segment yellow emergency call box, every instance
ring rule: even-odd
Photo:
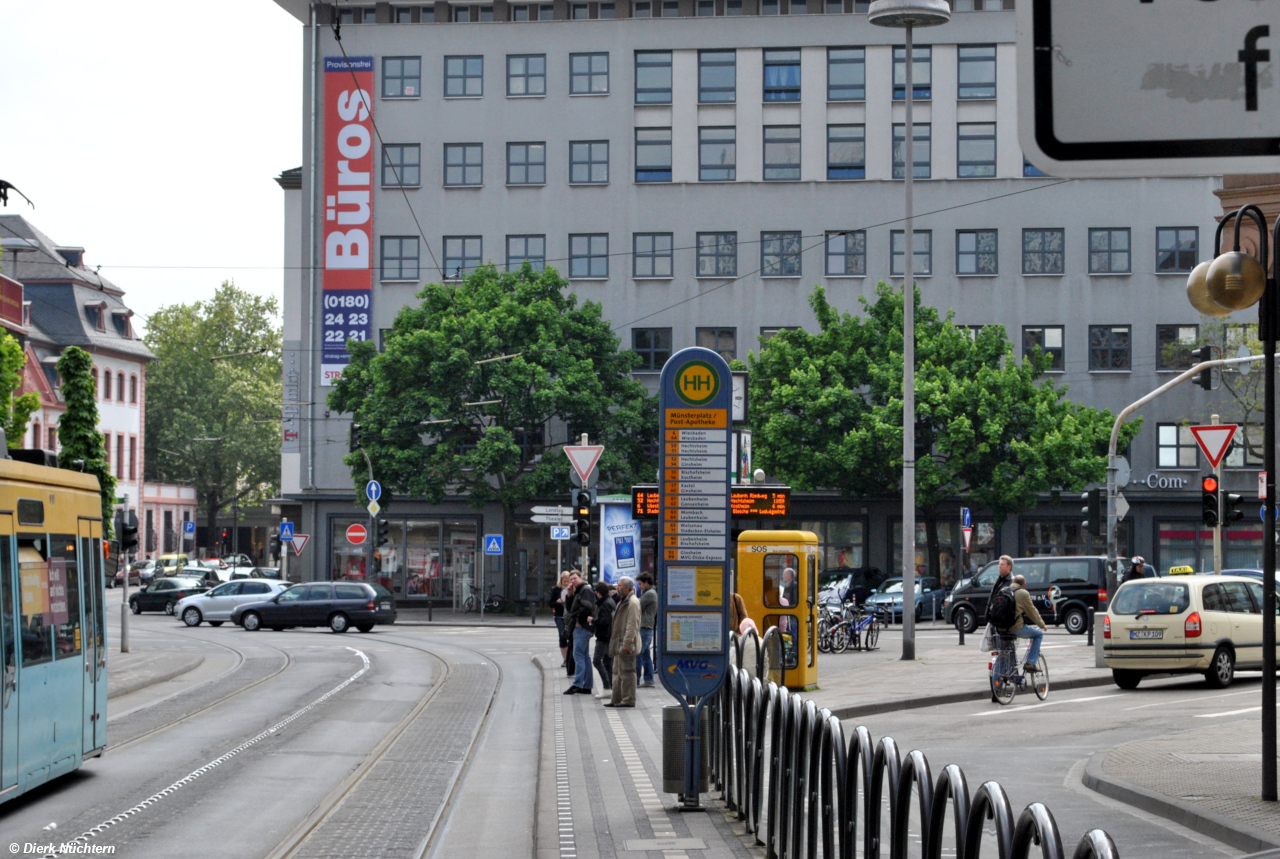
[[[782,684],[793,689],[814,688],[817,681],[817,610],[816,601],[819,545],[816,533],[805,531],[776,531],[754,530],[740,532],[737,545],[737,591],[743,598],[748,615],[754,622],[762,637],[772,628],[778,628],[782,636],[783,668]]]

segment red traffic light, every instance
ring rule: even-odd
[[[1207,492],[1216,492],[1219,486],[1217,478],[1213,476],[1207,476],[1202,479],[1202,491]]]

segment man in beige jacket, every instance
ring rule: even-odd
[[[640,626],[641,622],[641,610],[639,602],[634,595],[634,583],[632,578],[624,576],[619,579],[617,586],[617,596],[618,604],[614,614],[609,649],[609,653],[614,661],[614,678],[610,703],[603,705],[607,707],[634,707],[636,698],[635,662],[641,646]]]

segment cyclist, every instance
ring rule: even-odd
[[[1031,641],[1024,667],[1026,673],[1036,673],[1042,639],[1047,627],[1034,605],[1029,592],[1025,586],[1025,577],[1021,575],[1012,576],[1011,588],[1013,592],[1016,605],[1016,613],[1014,623],[1009,627],[998,631],[1005,634],[1012,634]]]

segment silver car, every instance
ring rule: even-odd
[[[245,579],[226,582],[204,593],[181,600],[177,605],[174,612],[187,626],[196,627],[204,621],[215,627],[230,619],[231,613],[236,606],[245,603],[269,600],[290,586],[288,583],[263,579]]]

